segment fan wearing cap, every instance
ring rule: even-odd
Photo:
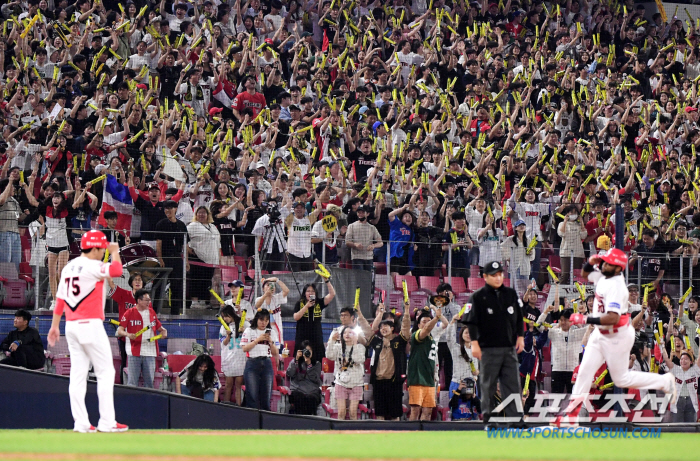
[[[60,338],[59,325],[65,309],[66,318],[65,327],[65,337],[70,352],[71,370],[69,390],[72,414],[74,421],[74,432],[93,432],[97,431],[90,423],[85,403],[85,397],[89,367],[92,362],[98,384],[97,389],[100,417],[97,429],[103,432],[122,432],[128,430],[127,426],[117,423],[115,417],[113,394],[115,371],[113,364],[111,347],[103,323],[105,318],[104,311],[107,289],[106,279],[122,276],[123,270],[118,244],[108,243],[106,237],[102,232],[93,230],[84,234],[81,239],[81,256],[68,262],[61,273],[56,305],[47,339],[50,346],[56,345]],[[107,249],[112,257],[112,264],[102,262]]]
[[[494,415],[495,399],[497,384],[500,384],[500,395],[505,399],[513,394],[520,394],[519,364],[517,355],[524,350],[524,338],[523,305],[515,290],[503,285],[503,266],[497,260],[486,264],[483,270],[484,286],[473,293],[462,321],[468,325],[472,356],[480,361],[481,401],[485,424],[494,425],[490,420]],[[522,418],[513,400],[505,409],[505,417]]]
[[[657,389],[671,394],[671,405],[675,404],[677,397],[677,391],[673,374],[661,375],[629,370],[629,355],[635,340],[635,331],[630,322],[630,316],[628,312],[629,294],[623,273],[628,263],[627,256],[621,249],[613,248],[603,255],[591,256],[582,271],[582,275],[595,284],[595,297],[593,309],[587,316],[582,314],[572,314],[570,320],[573,325],[595,325],[594,331],[590,334],[574,386],[570,403],[561,416],[556,419],[558,424],[576,424],[578,414],[583,403],[589,393],[596,370],[605,363],[616,387],[638,389]]]

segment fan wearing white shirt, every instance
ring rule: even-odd
[[[270,317],[270,312],[262,308],[251,321],[251,326],[245,330],[241,339],[241,348],[248,358],[245,366],[244,379],[246,387],[245,397],[246,407],[260,409],[269,411],[274,371],[272,365],[271,357],[278,357],[280,341],[276,331],[269,327]]]

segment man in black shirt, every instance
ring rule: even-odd
[[[187,263],[187,251],[183,252],[184,240],[184,235],[188,232],[184,223],[175,218],[178,206],[177,202],[172,200],[168,200],[163,203],[163,208],[166,218],[161,220],[156,224],[155,229],[157,235],[156,246],[156,252],[161,267],[167,267],[173,269],[169,275],[170,289],[170,299],[171,315],[179,315],[182,304],[183,286],[183,256],[187,270],[189,271],[189,263]]]
[[[488,424],[494,410],[494,395],[496,394],[497,382],[500,381],[500,395],[506,399],[517,393],[516,399],[520,399],[520,388],[518,355],[524,348],[523,305],[515,290],[503,285],[503,269],[500,263],[495,261],[485,264],[483,272],[486,285],[471,296],[471,308],[462,319],[467,324],[472,342],[472,355],[483,363],[480,377],[482,384],[482,408],[484,412],[484,423]],[[511,402],[505,409],[506,417],[522,418],[522,413],[518,411],[515,402]]]
[[[0,350],[4,352],[9,350],[10,356],[3,359],[0,364],[22,367],[30,369],[41,369],[44,365],[44,346],[37,330],[29,326],[32,315],[24,309],[20,309],[15,312],[14,325],[16,329],[10,332],[0,345]]]

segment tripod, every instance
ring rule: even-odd
[[[280,245],[274,241],[285,242],[284,233],[280,228],[283,223],[279,216],[268,214],[268,218],[271,223],[265,227],[265,231],[262,237],[262,241],[260,263],[260,270],[267,270],[271,273],[275,270],[283,270],[286,264],[289,268],[296,288],[301,298],[302,295],[300,288],[286,250],[281,250],[281,259],[271,259],[276,256],[274,252],[268,252],[268,245],[272,245],[274,251],[274,245]],[[281,268],[275,269],[276,264],[282,264]]]

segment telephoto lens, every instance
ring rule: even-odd
[[[303,352],[303,356],[308,358],[311,357],[311,351],[310,351],[307,349],[306,348]]]

